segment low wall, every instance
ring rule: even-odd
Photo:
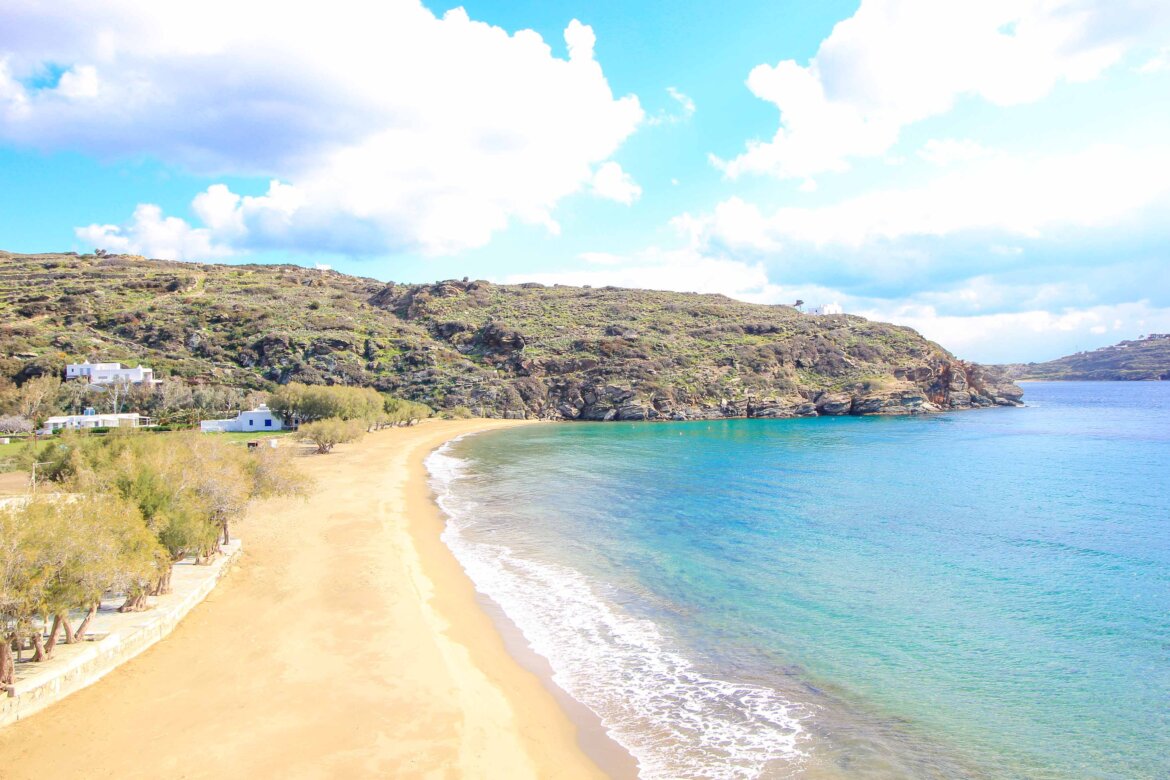
[[[29,716],[79,690],[94,683],[123,663],[135,657],[168,635],[185,616],[212,591],[220,579],[241,554],[241,541],[233,540],[216,560],[205,566],[177,565],[172,580],[172,594],[158,598],[153,608],[143,612],[118,615],[112,619],[109,632],[101,639],[68,645],[57,645],[58,658],[32,665],[19,664],[16,683],[6,697],[0,692],[0,727]],[[26,677],[20,673],[31,665],[35,670]]]

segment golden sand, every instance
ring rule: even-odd
[[[0,730],[0,778],[398,777],[539,778],[602,777],[602,773],[579,747],[576,728],[537,676],[519,666],[508,654],[498,631],[477,603],[473,586],[439,538],[443,522],[431,499],[422,459],[442,442],[462,434],[518,423],[476,420],[434,422],[372,434],[329,455],[306,457],[300,462],[318,483],[309,500],[280,499],[258,504],[237,530],[246,546],[238,568],[168,638],[96,684],[30,718]]]

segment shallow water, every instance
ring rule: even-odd
[[[639,759],[643,777],[903,777],[1150,778],[1170,776],[1170,457],[1170,383],[1034,383],[1026,385],[1028,406],[916,418],[839,418],[648,424],[572,424],[515,429],[469,438],[430,457],[433,479],[450,519],[445,538],[480,589],[502,606],[535,650],[550,661],[558,684],[597,713],[615,738]]]

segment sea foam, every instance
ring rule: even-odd
[[[595,583],[568,566],[523,558],[506,545],[475,540],[468,532],[476,523],[476,502],[452,488],[468,470],[468,463],[452,455],[449,443],[430,455],[426,462],[438,502],[449,519],[442,537],[481,592],[496,602],[517,626],[532,649],[550,662],[555,684],[596,713],[610,735],[636,758],[642,778],[724,778],[783,777],[796,772],[803,763],[806,736],[800,722],[810,714],[807,707],[786,700],[777,690],[758,685],[727,681],[706,675],[677,650],[654,622],[630,615],[600,597]]]

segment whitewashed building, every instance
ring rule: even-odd
[[[842,306],[837,303],[830,303],[811,307],[808,309],[808,313],[814,315],[835,315],[844,313]]]
[[[136,367],[124,367],[119,363],[91,363],[87,360],[79,364],[68,364],[66,368],[66,379],[85,379],[94,384],[112,384],[120,382],[127,382],[132,384],[151,383],[158,381],[154,379],[153,369],[144,367],[140,364]]]
[[[126,427],[134,428],[151,425],[151,418],[135,413],[100,414],[91,407],[85,409],[81,415],[65,415],[49,417],[44,424],[42,433],[51,434],[59,430]]]
[[[282,430],[283,426],[281,418],[273,413],[265,404],[260,404],[256,409],[238,412],[237,418],[220,420],[205,420],[200,423],[201,432],[269,432]]]

